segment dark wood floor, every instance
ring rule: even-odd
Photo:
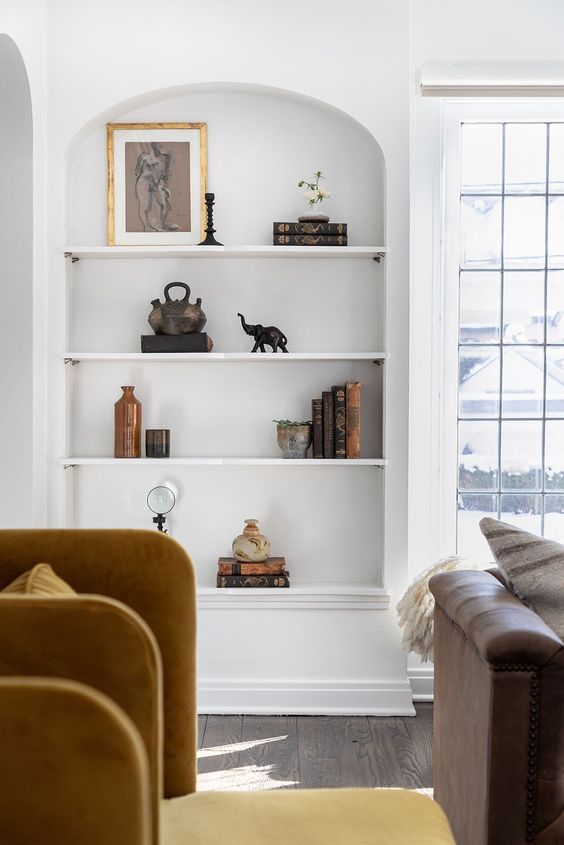
[[[212,716],[199,716],[198,789],[259,790],[281,788],[384,787],[402,787],[428,791],[432,784],[431,757],[432,729],[432,704],[418,704],[416,717]]]

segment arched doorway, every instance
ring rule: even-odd
[[[28,78],[20,51],[9,36],[0,33],[0,148],[3,160],[2,175],[2,201],[0,205],[0,288],[3,316],[0,334],[0,392],[2,411],[0,415],[0,527],[28,526],[32,524],[33,450],[33,230],[32,111]]]

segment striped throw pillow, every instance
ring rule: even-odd
[[[38,563],[31,569],[23,573],[1,591],[5,593],[35,595],[42,596],[76,596],[77,594],[64,580],[57,576],[50,565],[45,563]]]
[[[551,540],[542,538],[511,525],[486,516],[480,520],[480,528],[488,543],[498,565],[505,577],[512,592],[541,617],[546,624],[564,641],[564,546]]]

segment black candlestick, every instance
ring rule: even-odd
[[[206,238],[198,245],[203,245],[224,246],[214,238],[214,234],[215,230],[213,226],[213,208],[215,197],[215,193],[205,193],[205,200],[207,208],[207,217]]]

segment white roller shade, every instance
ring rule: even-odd
[[[421,96],[433,97],[564,97],[564,62],[520,62],[516,63],[476,64],[468,63],[448,63],[426,64],[421,66],[420,82]]]

